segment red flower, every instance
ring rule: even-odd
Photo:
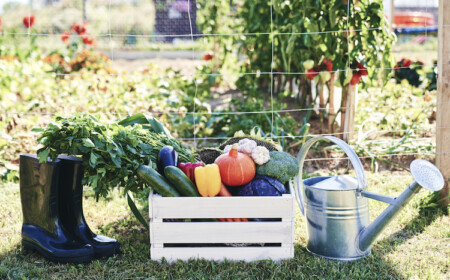
[[[331,59],[327,59],[325,58],[322,63],[323,64],[326,66],[326,70],[330,72],[332,71],[333,67],[332,61]]]
[[[83,21],[85,22],[74,22],[72,25],[72,30],[76,32],[77,34],[82,35],[86,34],[87,29],[86,28],[87,22]]]
[[[84,34],[83,36],[82,34],[82,39],[84,44],[89,45],[95,45],[96,41],[94,37],[90,36],[91,35]]]
[[[213,58],[213,54],[211,53],[207,53],[203,56],[203,60],[208,61],[212,59]]]
[[[64,32],[61,37],[61,40],[66,44],[68,44],[69,39],[72,34],[71,32]]]
[[[30,16],[25,16],[23,19],[23,23],[26,28],[31,28],[34,24],[35,16],[33,15],[28,15]]]
[[[365,66],[359,62],[357,62],[358,73],[362,76],[366,76],[367,75],[367,71]]]
[[[352,78],[350,82],[351,85],[355,85],[359,83],[361,79],[361,74],[357,72],[354,72],[352,76]]]
[[[317,76],[320,71],[317,66],[311,69],[308,69],[306,75],[307,79],[312,80],[313,80],[315,76]]]
[[[402,60],[403,62],[403,67],[410,67],[410,66],[412,62],[410,59],[404,59]]]

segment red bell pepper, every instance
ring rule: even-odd
[[[196,167],[204,166],[204,163],[202,162],[198,162],[194,163],[179,163],[178,166],[187,176],[194,184],[195,182],[195,178],[194,171]]]

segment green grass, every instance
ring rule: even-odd
[[[108,201],[102,200],[97,203],[88,191],[85,196],[84,205],[86,218],[94,231],[116,238],[122,243],[123,255],[104,260],[98,260],[88,264],[55,264],[47,261],[35,253],[24,252],[20,245],[21,213],[19,185],[2,183],[0,187],[0,279],[86,279],[273,279],[449,279],[450,249],[448,241],[450,237],[450,219],[441,212],[420,210],[417,203],[430,192],[424,190],[420,191],[379,237],[372,246],[372,255],[357,262],[337,262],[311,256],[305,249],[307,239],[305,229],[304,219],[299,212],[296,217],[295,248],[295,257],[291,260],[275,263],[268,261],[249,263],[193,261],[186,263],[180,262],[170,265],[166,263],[158,263],[149,259],[149,236],[147,231],[131,216],[125,201],[116,191]],[[369,190],[385,194],[398,195],[412,179],[408,173],[386,173],[369,174]],[[382,202],[370,201],[371,219],[375,217],[386,207]]]

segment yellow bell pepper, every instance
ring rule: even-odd
[[[203,167],[196,167],[194,171],[195,175],[195,180],[199,193],[204,197],[213,197],[217,195],[220,191],[221,187],[221,180],[219,168],[217,164],[210,164]]]

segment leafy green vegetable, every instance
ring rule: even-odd
[[[115,123],[105,124],[92,115],[84,114],[79,114],[72,117],[57,117],[55,123],[51,123],[42,132],[38,138],[38,143],[44,146],[37,151],[40,161],[45,161],[49,155],[53,160],[60,154],[68,154],[82,157],[85,174],[83,183],[91,186],[95,192],[97,197],[101,196],[106,197],[111,189],[118,187],[125,187],[125,193],[129,191],[138,195],[147,186],[136,176],[139,165],[146,164],[150,161],[155,162],[160,149],[167,145],[171,145],[177,150],[180,160],[184,162],[194,161],[196,156],[183,147],[178,141],[163,134],[156,133],[138,124],[126,127]]]
[[[270,160],[266,163],[257,167],[255,172],[259,175],[263,175],[275,178],[282,182],[284,184],[289,180],[297,175],[299,171],[299,165],[297,159],[289,154],[285,152],[273,151],[275,152],[270,152]]]

